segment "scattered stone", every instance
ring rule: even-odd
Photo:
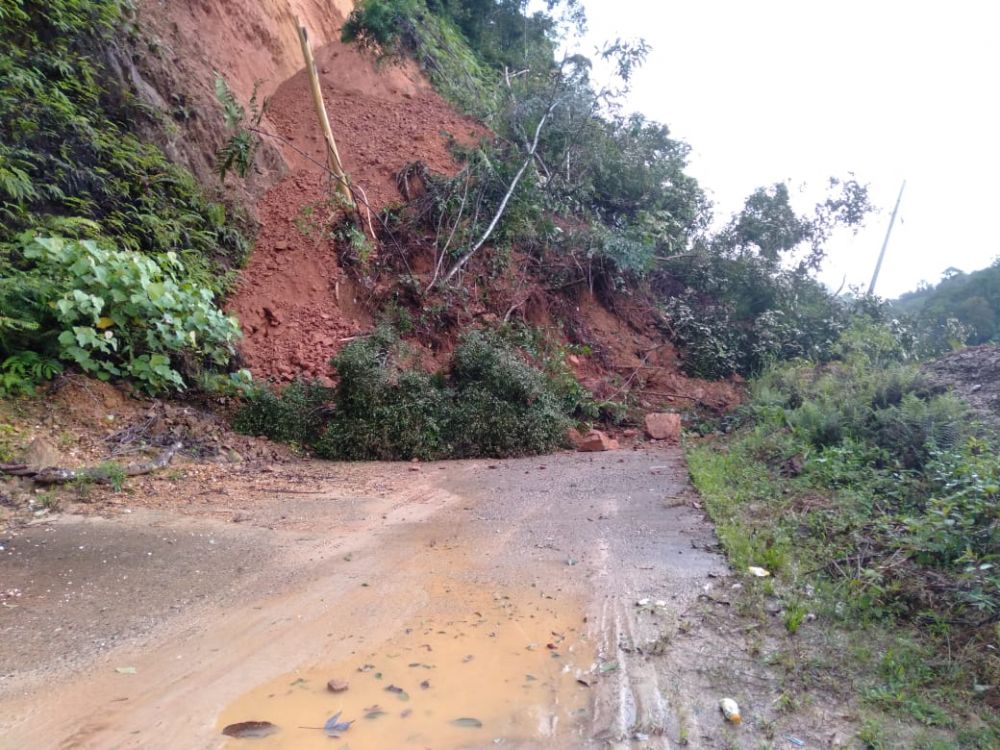
[[[583,440],[583,435],[576,429],[572,427],[567,428],[566,435],[567,440],[574,448],[578,449]]]
[[[37,437],[28,444],[19,462],[26,464],[30,467],[40,469],[65,465],[65,458],[55,446],[43,437]]]
[[[339,693],[348,690],[349,684],[347,680],[332,679],[327,682],[327,687],[330,692]]]
[[[666,440],[674,442],[680,442],[681,419],[679,414],[663,412],[648,413],[644,419],[644,426],[646,434],[649,438],[656,440]]]
[[[598,430],[592,430],[584,435],[576,446],[578,451],[587,452],[595,452],[612,450],[616,450],[620,447],[617,440],[609,437],[604,433]]]
[[[282,321],[281,315],[275,311],[270,307],[265,306],[263,309],[264,316],[269,324],[273,326],[277,326],[281,325]]]

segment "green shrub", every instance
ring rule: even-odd
[[[541,371],[527,363],[518,352],[495,336],[479,331],[475,331],[466,336],[453,355],[452,377],[457,389],[456,410],[451,430],[456,456],[502,456],[535,454],[550,450],[562,442],[569,423],[561,408],[551,383]]]
[[[467,40],[446,15],[430,12],[424,0],[362,0],[354,9],[341,29],[342,41],[356,43],[379,58],[397,61],[405,56],[414,58],[440,92],[448,99],[469,113],[488,119],[496,109],[496,88],[499,76],[484,65],[479,54],[473,51]]]
[[[1000,517],[996,508],[1000,493],[1000,463],[993,445],[978,437],[967,407],[955,397],[927,384],[916,366],[906,362],[907,350],[891,326],[860,318],[847,328],[833,348],[839,360],[817,367],[801,362],[774,365],[751,385],[751,401],[742,411],[742,428],[733,438],[726,459],[738,463],[750,461],[788,483],[780,494],[801,493],[810,499],[817,491],[829,498],[827,508],[817,513],[789,514],[785,499],[777,499],[774,489],[749,482],[752,470],[728,474],[719,487],[699,475],[715,472],[714,464],[695,454],[690,459],[700,490],[715,493],[755,499],[773,538],[810,534],[796,545],[822,557],[816,570],[824,570],[825,555],[849,559],[858,554],[868,565],[832,569],[857,578],[849,584],[864,592],[852,601],[903,617],[926,611],[929,601],[941,616],[978,623],[1000,613],[1000,579],[994,566],[1000,562]],[[762,522],[761,513],[739,523],[739,534],[752,539]],[[719,514],[717,501],[706,502],[728,540],[730,518]],[[881,559],[907,559],[906,567],[881,566]]]
[[[296,381],[287,386],[279,393],[267,387],[260,387],[250,392],[233,422],[235,430],[249,434],[266,435],[275,440],[303,447],[315,444],[322,434],[325,427],[329,408],[333,400],[333,391],[316,383]]]
[[[38,238],[26,240],[20,252],[25,266],[10,278],[25,284],[0,285],[0,300],[31,323],[31,335],[1,339],[4,347],[22,351],[12,361],[30,357],[28,346],[76,365],[99,378],[124,377],[135,379],[151,392],[185,387],[184,375],[195,376],[204,369],[218,369],[230,364],[239,330],[235,320],[226,316],[215,304],[212,292],[188,280],[184,264],[171,252],[155,258],[139,253],[109,249],[94,241]],[[47,373],[38,370],[38,380]]]
[[[0,11],[0,254],[24,230],[89,238],[112,237],[119,248],[154,253],[190,253],[189,268],[195,259],[204,264],[203,282],[219,283],[221,276],[207,272],[209,258],[236,265],[249,249],[245,239],[227,223],[225,207],[207,200],[191,174],[169,162],[157,147],[140,141],[130,130],[130,124],[147,115],[113,73],[99,64],[119,28],[126,24],[130,4],[124,0],[20,0],[4,3]]]
[[[448,433],[452,407],[452,395],[440,380],[427,374],[407,367],[405,348],[390,328],[383,326],[371,336],[351,343],[337,354],[332,361],[340,377],[334,396],[335,407],[315,448],[318,455],[328,458],[352,459],[438,458],[449,454]]]
[[[237,429],[308,447],[324,458],[354,460],[431,459],[488,456],[496,457],[542,453],[561,444],[569,423],[550,380],[498,336],[476,331],[467,335],[454,352],[450,376],[428,374],[414,368],[406,348],[391,329],[383,326],[371,336],[352,342],[332,359],[340,379],[334,390],[301,383],[286,387],[280,394],[264,389],[247,403],[236,420]]]
[[[15,395],[27,395],[33,392],[37,384],[51,379],[63,371],[63,367],[58,361],[38,354],[32,351],[23,351],[5,359],[0,365],[0,398]]]

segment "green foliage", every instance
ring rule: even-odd
[[[129,22],[130,4],[122,0],[19,0],[2,4],[0,31],[0,358],[5,359],[3,391],[21,391],[52,376],[60,366],[53,361],[70,362],[100,377],[130,377],[152,391],[184,385],[183,377],[228,364],[235,327],[211,302],[227,281],[219,266],[240,263],[248,249],[244,237],[228,223],[225,207],[206,199],[191,174],[169,162],[157,147],[141,142],[129,129],[145,114],[126,85],[102,64],[106,50],[117,44],[118,31]]]
[[[47,379],[61,368],[50,361],[52,357],[72,363],[99,378],[124,377],[135,379],[151,392],[184,387],[183,373],[190,375],[228,365],[239,330],[235,320],[227,317],[216,307],[211,291],[191,281],[180,258],[170,252],[156,258],[140,253],[109,249],[92,240],[67,240],[60,238],[26,238],[19,253],[20,265],[10,279],[23,285],[0,286],[0,301],[34,324],[30,334],[17,330],[0,340],[6,349],[19,352],[6,360],[3,371],[36,381]]]
[[[830,358],[841,331],[848,325],[854,307],[878,307],[864,298],[852,307],[850,302],[836,299],[810,275],[822,262],[825,242],[837,226],[855,229],[871,208],[865,188],[856,182],[831,180],[829,196],[815,207],[811,216],[797,214],[790,205],[787,186],[780,184],[755,191],[725,229],[685,255],[668,258],[654,274],[654,289],[662,299],[670,335],[681,345],[685,370],[693,375],[715,379],[735,372],[747,376],[758,374],[772,361],[802,357],[823,361]]]
[[[798,564],[831,574],[861,617],[893,615],[920,623],[943,621],[985,629],[1000,616],[1000,578],[996,570],[1000,547],[1000,463],[994,446],[978,435],[966,406],[949,394],[929,385],[907,360],[906,349],[888,325],[856,322],[833,347],[840,358],[820,368],[801,362],[774,366],[753,382],[741,429],[730,440],[725,453],[702,447],[690,455],[692,474],[719,529],[720,537],[737,564],[759,564],[767,548],[793,538]],[[814,498],[817,493],[828,499],[822,511],[797,510],[796,498]]]
[[[684,370],[692,375],[714,379],[737,373],[748,376],[761,372],[771,361],[801,357],[819,360],[829,359],[840,332],[846,324],[849,312],[816,281],[801,271],[773,268],[770,263],[756,257],[732,258],[709,252],[698,252],[677,261],[656,275],[654,285],[663,302],[667,333],[682,348]]]
[[[246,404],[237,414],[233,423],[235,429],[248,434],[265,435],[275,440],[301,447],[314,445],[323,433],[327,417],[327,408],[333,399],[332,390],[315,383],[296,381],[287,386],[279,393],[265,387],[260,387],[250,392]]]
[[[257,132],[267,107],[267,100],[258,106],[257,99],[258,83],[255,83],[248,105],[249,110],[239,103],[223,77],[217,72],[215,82],[216,96],[223,108],[224,122],[230,132],[230,136],[216,153],[216,171],[221,180],[225,180],[229,171],[234,171],[242,178],[246,178],[254,161],[260,142]]]
[[[892,304],[894,308],[915,318],[920,329],[937,330],[943,336],[959,343],[979,344],[1000,339],[1000,260],[990,267],[967,274],[959,271],[947,272],[937,286],[927,286],[903,295]],[[962,330],[956,330],[956,323],[962,326]]]
[[[528,364],[517,351],[495,336],[476,331],[467,335],[455,352],[452,363],[452,378],[456,391],[456,410],[450,431],[456,455],[469,457],[488,456],[527,455],[546,452],[562,443],[569,423],[561,409],[559,400],[550,382],[541,371]]]
[[[466,169],[451,179],[422,174],[429,191],[415,211],[418,222],[436,232],[439,254],[452,261],[477,242],[499,211],[501,220],[489,240],[496,246],[534,252],[553,273],[579,273],[594,287],[609,291],[623,288],[650,273],[658,255],[683,251],[694,233],[708,226],[708,203],[696,181],[684,173],[689,147],[671,137],[668,129],[639,115],[623,116],[615,109],[619,91],[595,88],[590,81],[590,60],[575,55],[558,62],[554,55],[562,26],[552,15],[541,12],[526,16],[521,3],[501,0],[368,0],[358,5],[344,28],[344,40],[355,41],[382,57],[414,56],[446,97],[487,122],[498,139],[464,154]],[[606,48],[601,55],[617,66],[623,83],[647,53],[646,45],[618,42]],[[569,25],[583,23],[578,2],[564,3]],[[565,234],[551,222],[552,214],[572,218],[573,233]],[[499,210],[516,175],[523,175],[504,210]]]
[[[300,383],[286,387],[280,394],[264,389],[251,398],[237,419],[236,428],[309,447],[322,457],[342,459],[427,459],[524,455],[548,451],[563,441],[568,420],[560,408],[560,401],[544,373],[532,366],[513,348],[495,335],[477,331],[470,332],[455,350],[450,376],[428,374],[414,368],[408,351],[390,328],[382,327],[370,336],[347,345],[333,360],[340,379],[335,389]]]
[[[995,654],[1000,634],[1000,514],[1000,461],[995,445],[980,435],[964,404],[925,381],[911,359],[908,331],[860,317],[832,346],[834,360],[821,366],[802,361],[773,365],[750,384],[750,400],[741,410],[739,427],[721,444],[703,444],[689,449],[690,472],[735,569],[758,564],[772,571],[774,591],[784,600],[784,625],[790,634],[806,629],[804,599],[811,598],[808,609],[850,630],[876,626],[886,647],[862,667],[861,693],[868,704],[896,717],[904,715],[929,726],[958,729],[958,717],[976,702],[971,685],[994,684],[1000,675],[1000,663]],[[897,746],[873,721],[861,733],[870,747]],[[982,726],[980,732],[960,732],[974,748],[980,737],[996,737],[996,727]]]
[[[170,163],[156,147],[141,142],[129,132],[129,122],[139,116],[130,96],[99,63],[101,46],[110,44],[117,27],[124,22],[128,6],[123,0],[56,0],[52,2],[20,1],[6,4],[7,13],[0,28],[0,253],[5,253],[19,233],[29,229],[47,234],[110,238],[123,249],[154,253],[189,252],[200,258],[239,262],[247,250],[245,240],[227,225],[224,207],[206,200],[191,175]]]
[[[22,351],[5,359],[0,365],[0,398],[21,395],[28,395],[33,392],[36,384],[47,381],[62,372],[63,366],[56,360],[42,356],[32,351]]]
[[[430,12],[424,0],[362,0],[350,15],[342,28],[342,39],[346,42],[355,42],[382,60],[397,61],[407,56],[416,59],[437,89],[447,98],[465,110],[488,120],[495,110],[495,90],[498,75],[486,67],[451,20],[445,15]]]

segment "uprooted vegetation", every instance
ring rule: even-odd
[[[1000,673],[1000,580],[997,551],[1000,547],[1000,468],[995,443],[982,431],[966,405],[927,378],[907,359],[908,347],[887,322],[858,319],[838,340],[835,360],[823,365],[800,361],[773,366],[751,385],[751,396],[725,441],[690,448],[691,473],[731,560],[739,570],[761,565],[775,576],[771,591],[782,599],[786,627],[793,636],[810,610],[831,626],[869,631],[871,650],[853,652],[844,667],[858,673],[867,707],[911,718],[930,727],[959,731],[960,747],[989,747],[999,739],[1000,727],[989,720]],[[872,726],[889,746],[897,741],[875,716]]]
[[[370,336],[348,344],[333,360],[340,379],[333,389],[314,382],[295,382],[278,393],[269,389],[257,390],[236,418],[236,429],[295,444],[328,459],[436,459],[448,457],[503,457],[547,452],[563,444],[571,419],[594,418],[617,404],[597,404],[566,372],[564,363],[541,352],[532,363],[515,346],[515,340],[526,341],[517,331],[495,332],[473,331],[463,337],[446,370],[431,375],[412,365],[413,354],[391,329],[383,326]]]

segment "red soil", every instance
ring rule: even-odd
[[[268,72],[299,71],[271,90],[265,127],[281,138],[269,139],[287,168],[287,175],[264,192],[256,206],[260,227],[256,246],[227,308],[241,320],[245,336],[240,347],[245,363],[257,377],[286,382],[298,376],[330,378],[329,360],[350,337],[371,328],[369,297],[387,290],[362,289],[341,269],[334,243],[327,234],[331,213],[323,143],[306,74],[300,66],[290,66],[289,59],[296,51],[283,39]],[[590,294],[579,294],[575,301],[543,289],[524,264],[514,262],[509,279],[493,279],[487,296],[472,279],[467,304],[455,312],[457,329],[498,318],[510,309],[557,338],[564,336],[557,321],[562,320],[571,340],[592,345],[596,353],[569,359],[580,381],[601,398],[620,398],[625,392],[639,393],[640,405],[648,409],[679,408],[697,405],[720,410],[740,401],[739,384],[688,379],[679,373],[677,353],[657,328],[650,306],[625,297],[610,311]],[[488,133],[480,124],[455,112],[425,81],[413,64],[378,67],[355,47],[329,40],[316,54],[328,114],[346,171],[375,211],[401,199],[396,186],[396,173],[408,162],[420,160],[436,172],[453,173],[459,168],[448,151],[450,137],[467,146]],[[223,38],[224,63],[242,69],[225,73],[245,88],[260,49],[249,50],[244,64],[238,50],[253,40]],[[447,334],[420,347],[426,365],[440,367],[453,345]],[[315,37],[330,40],[342,19],[325,16]],[[429,272],[431,261],[415,249],[411,262],[414,272]],[[254,12],[282,15],[266,0]],[[315,0],[297,0],[298,7],[311,9]]]
[[[370,326],[371,320],[357,299],[357,290],[340,268],[334,244],[322,228],[329,216],[327,178],[320,165],[324,163],[324,147],[304,69],[280,85],[268,103],[270,124],[283,140],[280,149],[292,173],[268,191],[256,206],[261,227],[253,254],[227,307],[240,318],[245,336],[240,348],[245,362],[256,375],[286,381],[298,376],[327,377],[329,359],[342,345],[342,340]],[[345,169],[375,211],[400,199],[394,176],[408,162],[420,160],[437,172],[453,172],[458,168],[448,149],[448,134],[463,144],[472,144],[486,131],[474,121],[459,115],[427,85],[412,66],[395,66],[377,69],[370,58],[349,46],[333,41],[316,53],[327,110]]]

